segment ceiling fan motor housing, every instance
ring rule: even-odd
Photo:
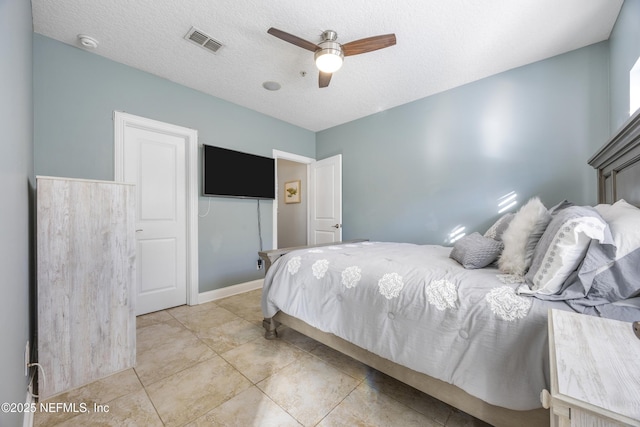
[[[322,37],[323,41],[333,41],[337,40],[337,32],[336,32],[332,30],[327,30],[322,33]]]
[[[326,41],[318,44],[318,46],[321,48],[316,51],[314,55],[314,59],[316,59],[320,56],[326,54],[330,54],[339,56],[344,59],[344,55],[342,51],[341,45],[336,42]]]

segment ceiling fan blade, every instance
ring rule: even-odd
[[[320,71],[319,74],[319,87],[322,88],[326,87],[329,85],[332,75],[332,73],[327,73]]]
[[[275,28],[271,27],[267,32],[272,35],[285,41],[307,50],[314,52],[321,47],[313,43],[298,37]]]
[[[396,44],[396,38],[395,34],[383,35],[375,36],[350,42],[342,45],[344,56],[350,56],[365,53],[392,46]]]

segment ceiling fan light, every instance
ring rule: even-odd
[[[327,73],[332,73],[340,69],[343,63],[343,55],[341,49],[327,48],[319,50],[315,53],[315,60],[317,68],[321,71]]]

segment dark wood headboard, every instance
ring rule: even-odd
[[[598,174],[598,203],[613,203],[621,198],[636,206],[640,206],[640,109],[628,119],[615,135],[589,159],[588,163],[596,169]]]

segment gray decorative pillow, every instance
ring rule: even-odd
[[[498,241],[502,241],[502,235],[507,229],[510,223],[513,219],[515,217],[515,213],[507,213],[499,218],[489,229],[485,232],[484,237],[491,238]]]
[[[455,260],[468,269],[476,269],[486,267],[497,259],[503,248],[502,242],[497,241],[491,238],[485,237],[480,234],[475,232],[456,241],[450,254],[450,258]]]

